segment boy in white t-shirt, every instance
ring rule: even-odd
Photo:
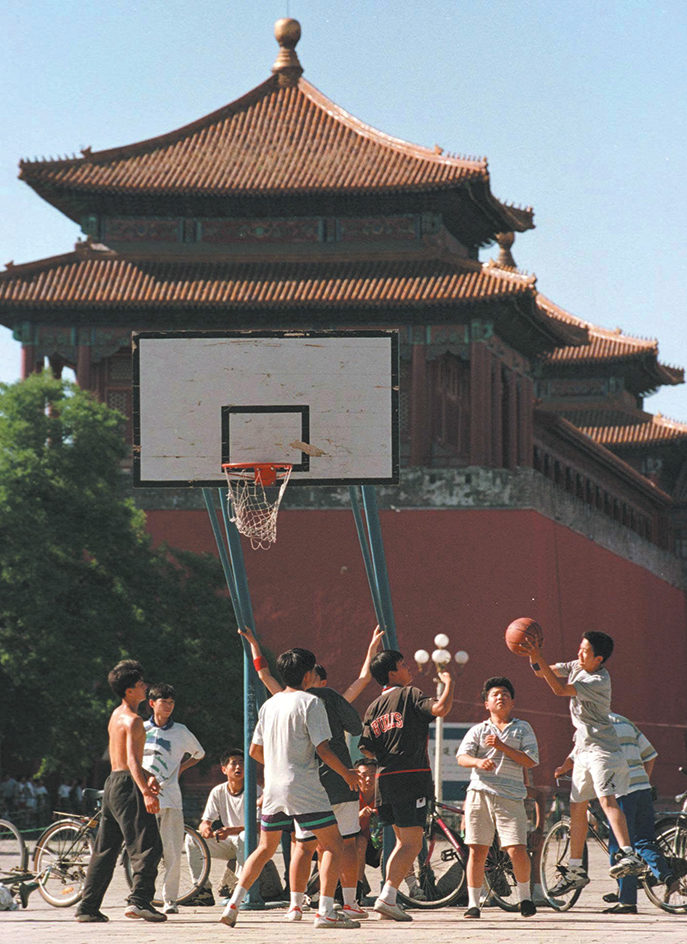
[[[160,807],[157,817],[163,848],[162,897],[164,902],[163,914],[178,914],[177,898],[179,890],[181,859],[184,837],[183,805],[179,779],[182,773],[199,762],[204,756],[205,752],[197,739],[186,726],[170,720],[175,707],[176,695],[174,687],[167,684],[157,684],[149,690],[148,697],[154,715],[144,725],[146,736],[142,765],[144,769],[153,775],[160,785],[159,803]]]
[[[320,781],[317,756],[339,773],[352,789],[358,789],[358,772],[346,768],[329,747],[331,732],[325,707],[320,699],[306,690],[313,685],[316,673],[314,653],[298,647],[282,654],[277,661],[277,668],[286,685],[285,691],[277,693],[261,707],[250,750],[251,757],[264,765],[265,773],[260,840],[258,847],[248,858],[241,873],[241,883],[235,890],[220,920],[229,927],[235,926],[241,902],[267,862],[271,860],[280,842],[282,832],[295,830],[297,838],[308,830],[314,833],[323,850],[320,869],[321,887],[319,910],[314,922],[314,928],[357,928],[360,924],[334,911],[334,897],[343,851],[343,843],[329,799]]]
[[[220,758],[220,767],[227,780],[212,788],[208,797],[198,830],[205,839],[212,858],[228,862],[218,889],[219,899],[229,899],[238,883],[237,873],[244,864],[244,845],[245,801],[244,784],[244,750],[236,748],[224,750]],[[271,862],[266,865],[260,878],[260,893],[265,900],[280,898],[283,891],[276,867]],[[194,906],[210,906],[216,904],[209,878],[189,903]],[[202,862],[195,844],[188,843],[189,865],[194,879],[202,871]],[[262,792],[258,786],[258,797]]]
[[[587,833],[587,802],[596,796],[618,841],[620,851],[609,873],[613,878],[640,873],[645,868],[641,858],[633,851],[626,818],[615,797],[626,794],[629,783],[629,770],[610,716],[611,704],[611,680],[604,664],[613,652],[614,645],[611,636],[599,631],[584,632],[579,648],[577,660],[565,663],[546,664],[542,654],[542,644],[527,640],[521,645],[522,653],[529,656],[532,669],[538,677],[544,678],[555,695],[570,698],[570,711],[573,724],[576,730],[570,803],[570,854],[568,866],[559,866],[560,879],[548,892],[554,898],[574,889],[586,887],[590,880],[581,862]]]
[[[481,695],[490,718],[469,729],[459,747],[456,755],[459,766],[472,769],[465,804],[465,840],[470,849],[467,871],[468,908],[463,917],[470,919],[480,918],[480,897],[487,855],[496,831],[502,847],[509,853],[517,883],[521,916],[530,917],[536,914],[536,908],[531,899],[530,884],[531,867],[527,847],[528,822],[524,804],[527,794],[524,771],[538,765],[539,757],[536,737],[529,723],[511,716],[514,700],[514,687],[507,677],[493,677],[485,681]]]

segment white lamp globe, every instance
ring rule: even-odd
[[[425,665],[429,661],[430,657],[429,653],[425,649],[420,649],[415,652],[414,659],[418,665]]]
[[[436,649],[432,654],[432,661],[437,665],[444,665],[451,661],[451,656],[449,652],[445,649]]]
[[[464,665],[468,662],[469,658],[469,654],[464,650],[460,650],[455,653],[455,661],[460,665]]]
[[[440,649],[446,649],[449,644],[449,638],[445,633],[440,633],[435,636],[434,640],[434,644]]]

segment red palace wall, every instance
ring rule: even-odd
[[[595,628],[612,634],[617,647],[609,665],[613,683],[613,708],[636,722],[659,751],[654,778],[662,796],[685,788],[676,767],[686,762],[684,733],[687,719],[687,613],[684,593],[647,571],[532,510],[424,510],[380,512],[400,647],[410,660],[416,648],[433,649],[433,636],[442,631],[450,637],[452,650],[467,649],[471,659],[457,685],[455,704],[449,721],[479,721],[485,716],[479,696],[482,681],[491,675],[508,675],[516,687],[516,713],[533,724],[539,739],[541,758],[533,777],[536,785],[553,786],[552,771],[570,750],[572,731],[565,698],[556,698],[529,670],[527,660],[511,654],[502,639],[505,626],[517,616],[533,616],[545,630],[545,653],[549,662],[574,660],[581,633]],[[289,510],[280,512],[277,544],[268,551],[252,551],[246,541],[244,550],[257,629],[265,645],[277,653],[298,644],[312,649],[327,668],[331,684],[341,691],[357,675],[375,619],[352,513],[346,510]],[[154,541],[199,552],[217,552],[205,511],[148,511],[148,528]],[[356,705],[361,712],[378,692],[374,681]],[[430,675],[416,676],[415,683],[428,692],[434,690]]]

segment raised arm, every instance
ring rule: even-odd
[[[273,695],[283,691],[283,687],[274,677],[271,673],[262,653],[259,645],[252,631],[248,626],[244,629],[238,628],[238,633],[246,639],[251,649],[251,655],[259,677],[263,684],[268,690]]]
[[[373,633],[367,652],[366,657],[361,668],[359,676],[349,687],[344,693],[345,700],[352,704],[371,681],[370,665],[373,658],[377,652],[381,643],[384,633],[377,624]]]
[[[554,694],[561,697],[574,697],[577,693],[574,685],[570,684],[563,678],[558,675],[553,666],[546,664],[542,652],[541,645],[527,638],[521,645],[521,651],[529,656],[531,666],[536,676],[544,679]]]
[[[450,711],[453,703],[454,685],[454,681],[449,672],[443,670],[438,672],[438,678],[445,685],[442,693],[432,706],[431,711],[435,717],[445,717]]]

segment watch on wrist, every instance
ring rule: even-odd
[[[539,663],[535,662],[530,662],[530,666],[533,671],[539,671],[540,667]]]

